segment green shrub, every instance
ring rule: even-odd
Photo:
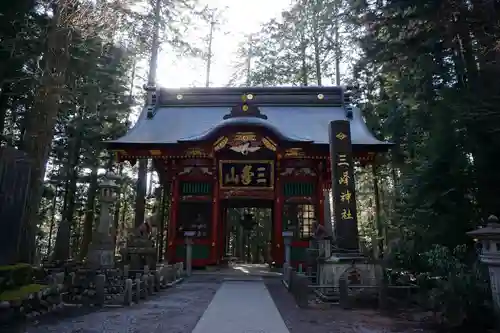
[[[431,250],[422,254],[423,259],[428,263],[430,270],[429,278],[426,282],[424,291],[428,294],[427,304],[435,313],[440,313],[446,325],[453,328],[472,325],[476,328],[487,327],[493,323],[493,310],[489,280],[485,267],[476,261],[471,263],[464,262],[467,250],[464,246],[457,247],[452,251],[442,246],[434,246]]]
[[[0,293],[7,290],[11,290],[18,289],[19,287],[31,284],[33,280],[33,269],[31,265],[27,264],[20,263],[14,265],[0,266]]]
[[[394,275],[408,275],[419,287],[419,302],[421,306],[436,313],[443,324],[450,328],[468,327],[472,326],[477,329],[490,326],[493,322],[493,310],[488,275],[485,267],[475,257],[471,258],[469,249],[465,246],[459,246],[451,250],[445,246],[435,245],[428,251],[420,252],[411,246],[410,242],[397,247],[391,254],[390,263]]]

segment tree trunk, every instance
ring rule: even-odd
[[[75,200],[77,187],[78,173],[78,166],[80,159],[80,151],[82,142],[81,131],[77,129],[76,132],[77,137],[74,138],[74,143],[72,148],[69,152],[68,170],[67,175],[69,181],[65,198],[65,208],[63,212],[62,217],[56,236],[56,240],[53,259],[56,261],[64,261],[70,258],[71,242],[71,230],[73,226],[75,209]]]
[[[135,213],[135,227],[139,227],[144,222],[145,216],[145,201],[147,186],[147,169],[148,159],[139,159],[138,176],[136,186],[136,190]]]
[[[376,164],[373,161],[372,167],[373,191],[374,195],[375,209],[375,224],[377,244],[374,244],[376,249],[376,258],[381,259],[383,256],[384,250],[384,246],[387,242],[385,238],[381,218],[381,212],[380,197]]]
[[[0,92],[0,144],[4,143],[4,131],[6,127],[6,118],[8,106],[7,103],[8,99],[8,95],[10,91],[10,85],[6,84],[5,84],[1,87]],[[13,112],[17,112],[14,110],[10,111]]]
[[[34,107],[28,115],[26,130],[24,137],[22,148],[31,158],[33,164],[30,181],[30,193],[27,212],[23,220],[23,231],[20,243],[19,260],[26,262],[33,262],[35,253],[35,237],[38,224],[38,211],[43,189],[42,184],[44,177],[49,153],[52,141],[59,108],[59,103],[65,81],[65,75],[69,59],[69,53],[68,48],[71,36],[70,30],[62,28],[61,6],[55,6],[47,37],[47,51],[45,55],[45,67],[42,74],[40,86],[36,93]]]
[[[87,256],[89,245],[92,239],[92,236],[95,218],[95,200],[97,195],[98,185],[98,160],[97,157],[90,176],[90,181],[89,188],[87,194],[87,199],[85,209],[85,214],[83,226],[83,235],[82,239],[80,255],[79,256],[81,261]]]
[[[303,86],[308,86],[308,79],[307,60],[307,55],[306,53],[307,45],[304,34],[302,31],[301,36],[301,82]]]
[[[135,219],[135,226],[137,227],[144,223],[145,215],[145,200],[147,188],[147,171],[148,159],[139,159],[138,177],[136,185]],[[159,35],[161,8],[161,0],[155,0],[154,17],[154,24],[152,40],[148,78],[148,85],[155,85],[158,56],[159,46]],[[152,93],[149,91],[148,95]]]
[[[318,27],[319,13],[319,5],[318,0],[315,0],[313,6],[313,39],[314,53],[315,69],[317,82],[318,86],[322,86],[321,60],[321,54],[319,36],[320,36]]]
[[[335,63],[335,82],[337,86],[340,86],[341,81],[340,66],[341,59],[340,34],[340,30],[339,32],[340,26],[340,11],[338,7],[336,5],[335,10],[335,14],[336,16],[334,24],[334,29]]]
[[[54,194],[54,196],[52,200],[51,211],[51,217],[49,231],[48,245],[47,252],[47,258],[50,258],[52,250],[52,243],[53,231],[55,226],[56,208],[58,193],[57,189]]]
[[[120,222],[121,202],[126,200],[125,199],[125,195],[123,190],[124,186],[125,185],[121,185],[117,190],[116,194],[118,199],[116,200],[115,204],[113,222],[114,236],[113,234],[115,247],[116,248],[117,241],[117,237],[119,232],[120,226]],[[120,179],[123,179],[123,163],[120,163],[118,172]]]

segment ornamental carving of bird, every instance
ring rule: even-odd
[[[254,152],[260,149],[262,147],[256,146],[251,147],[249,141],[238,146],[232,146],[230,149],[243,155],[248,155],[248,153]]]

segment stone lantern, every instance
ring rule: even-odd
[[[500,288],[500,224],[498,218],[492,214],[488,219],[487,226],[467,233],[470,236],[477,240],[481,244],[482,248],[480,256],[480,261],[487,265],[490,279],[492,298],[497,313],[500,313],[500,294],[499,296]]]
[[[110,209],[116,198],[116,194],[119,187],[115,181],[119,178],[112,173],[107,173],[99,184],[101,205],[99,223],[96,232],[93,232],[92,241],[89,247],[88,262],[91,267],[96,268],[110,268],[114,266],[114,240],[110,233],[110,229],[113,219]]]
[[[109,234],[109,230],[111,225],[112,218],[111,220],[110,210],[111,206],[116,199],[116,194],[119,187],[116,183],[117,176],[112,173],[107,173],[102,180],[99,185],[100,191],[101,197],[100,195],[101,203],[100,218],[98,228],[98,232],[104,234]]]

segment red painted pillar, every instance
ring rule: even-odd
[[[226,247],[225,249],[226,241],[227,217],[227,210],[226,208],[222,209],[219,208],[221,212],[222,216],[219,217],[220,224],[219,229],[219,234],[218,255],[219,261],[224,255],[225,257]]]
[[[167,257],[170,263],[175,261],[176,246],[175,242],[177,233],[177,220],[179,204],[179,181],[177,176],[174,176],[172,179],[171,205],[170,210],[170,221],[168,230],[169,230],[168,244],[167,249]]]
[[[276,174],[275,179],[275,192],[274,213],[273,234],[274,234],[272,254],[274,262],[278,265],[282,265],[284,262],[284,243],[282,234],[283,228],[282,214],[284,201],[281,177],[280,172],[280,156],[278,153],[278,157],[275,170]]]
[[[217,168],[216,159],[214,159],[214,166],[213,171],[214,169],[213,186],[213,194],[212,217],[211,242],[211,256],[210,260],[212,264],[218,264],[219,260],[218,255],[218,241],[219,239],[218,234],[219,218],[220,214],[219,203],[220,203],[219,196],[219,187],[217,173]]]
[[[324,205],[330,203],[325,203],[324,200],[325,197],[324,192],[324,188],[323,165],[321,162],[318,169],[318,176],[317,189],[316,193],[317,197],[316,202],[318,203],[317,206],[317,215],[318,223],[322,225],[324,225],[325,221],[325,212]]]

